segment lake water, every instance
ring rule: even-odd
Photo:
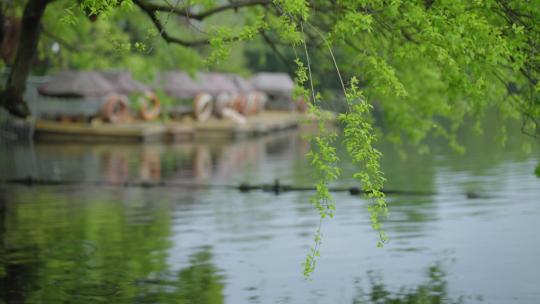
[[[424,192],[416,195],[392,195],[388,197],[390,213],[383,226],[391,241],[382,248],[376,248],[376,234],[370,229],[365,200],[342,191],[334,194],[337,205],[336,217],[322,222],[323,242],[317,269],[309,280],[303,278],[301,268],[319,221],[318,214],[308,202],[310,192],[289,192],[278,194],[256,191],[244,193],[223,186],[244,183],[271,183],[277,178],[282,184],[308,186],[312,183],[311,170],[305,156],[309,146],[294,130],[263,138],[233,143],[212,143],[121,145],[90,145],[37,143],[33,145],[3,145],[0,149],[0,177],[5,180],[33,175],[44,179],[81,182],[73,185],[46,185],[30,187],[12,184],[0,184],[0,303],[540,303],[540,180],[532,174],[540,159],[538,145],[515,131],[503,149],[491,135],[475,136],[466,132],[460,136],[468,152],[463,155],[456,154],[441,141],[431,140],[431,153],[422,156],[412,150],[402,153],[393,145],[383,144],[383,167],[388,179],[387,189]],[[335,186],[348,187],[356,185],[349,177],[355,168],[345,165],[344,176]],[[122,186],[127,181],[140,184],[164,181],[167,187]]]

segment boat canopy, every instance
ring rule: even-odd
[[[91,71],[75,71],[65,70],[54,75],[37,89],[40,95],[54,97],[68,97],[83,98],[102,97],[110,93],[115,93],[115,87],[104,77],[99,72]]]
[[[291,96],[294,88],[294,82],[288,74],[284,73],[278,73],[262,72],[254,75],[250,80],[253,86],[258,90],[271,95]]]
[[[201,93],[207,93],[215,97],[219,94],[224,92],[228,93],[243,92],[248,92],[253,90],[254,88],[252,84],[238,75],[215,72],[199,72],[193,78],[185,72],[179,71],[168,71],[157,76],[157,86],[165,91],[166,94],[172,97],[179,98],[192,98]]]
[[[152,91],[150,87],[140,82],[133,79],[131,73],[127,71],[102,71],[101,74],[105,78],[112,84],[115,89],[115,93],[126,94],[124,95],[135,93],[143,93],[148,91]]]

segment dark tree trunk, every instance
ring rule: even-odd
[[[0,45],[2,45],[4,37],[4,20],[3,7],[0,3]]]
[[[34,58],[37,51],[41,27],[40,22],[46,7],[50,0],[28,0],[23,13],[20,39],[14,64],[11,68],[10,74],[6,83],[4,91],[0,96],[0,104],[12,114],[19,117],[26,117],[30,115],[29,109],[23,97],[26,87],[26,81],[31,69]]]

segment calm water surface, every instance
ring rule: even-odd
[[[409,151],[406,156],[391,145],[382,145],[389,189],[421,191],[426,195],[394,195],[389,197],[390,212],[384,227],[392,240],[382,249],[376,248],[376,234],[370,229],[365,200],[347,193],[336,193],[337,210],[335,218],[324,222],[322,254],[316,271],[309,281],[301,276],[301,267],[319,220],[317,214],[308,202],[309,192],[290,192],[277,195],[261,192],[241,193],[232,189],[203,185],[236,185],[243,182],[270,183],[278,178],[282,184],[310,185],[312,175],[304,155],[309,147],[295,131],[265,138],[228,144],[210,143],[167,145],[90,145],[37,143],[33,146],[1,144],[0,153],[0,177],[4,180],[32,175],[57,180],[87,181],[83,184],[55,186],[0,185],[0,303],[540,303],[540,180],[531,174],[540,158],[538,146],[519,135],[510,138],[506,147],[502,149],[490,135],[461,137],[469,153],[457,155],[440,142],[432,141],[430,154],[422,155]],[[176,186],[159,188],[114,186],[126,182],[176,182]],[[335,185],[347,187],[355,184],[348,176],[355,169],[346,165],[345,176]],[[480,194],[476,199],[466,198],[467,191]],[[96,181],[108,182],[111,186],[95,185]]]

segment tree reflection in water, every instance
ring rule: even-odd
[[[428,268],[427,274],[428,278],[424,283],[414,287],[402,287],[396,291],[392,291],[383,281],[382,276],[376,274],[372,271],[368,272],[369,284],[369,290],[366,292],[358,285],[356,295],[352,301],[352,304],[460,304],[464,302],[467,297],[461,296],[457,299],[451,299],[448,294],[446,276],[445,272],[440,264],[436,264]],[[477,297],[476,300],[482,300],[481,297]]]
[[[0,304],[9,303],[223,303],[223,278],[214,266],[210,247],[203,247],[190,256],[188,265],[176,273],[167,262],[168,251],[170,247],[170,203],[161,203],[123,206],[111,201],[90,201],[47,194],[46,190],[35,193],[15,194],[8,200],[5,192],[0,187]]]
[[[187,303],[214,304],[219,304],[224,303],[223,288],[223,276],[219,274],[212,261],[211,247],[203,247],[201,250],[191,255],[189,261],[189,265],[176,273],[176,275],[168,279],[154,280],[143,280],[138,282],[141,288],[148,290],[139,300],[145,303],[175,303],[182,304]]]
[[[218,304],[224,302],[223,291],[224,286],[222,282],[223,276],[219,275],[216,267],[211,263],[212,256],[210,250],[204,250],[192,255],[190,262],[190,266],[185,268],[178,273],[178,285],[179,289],[177,293],[176,292],[177,297],[173,297],[178,301],[175,303],[214,303]]]

